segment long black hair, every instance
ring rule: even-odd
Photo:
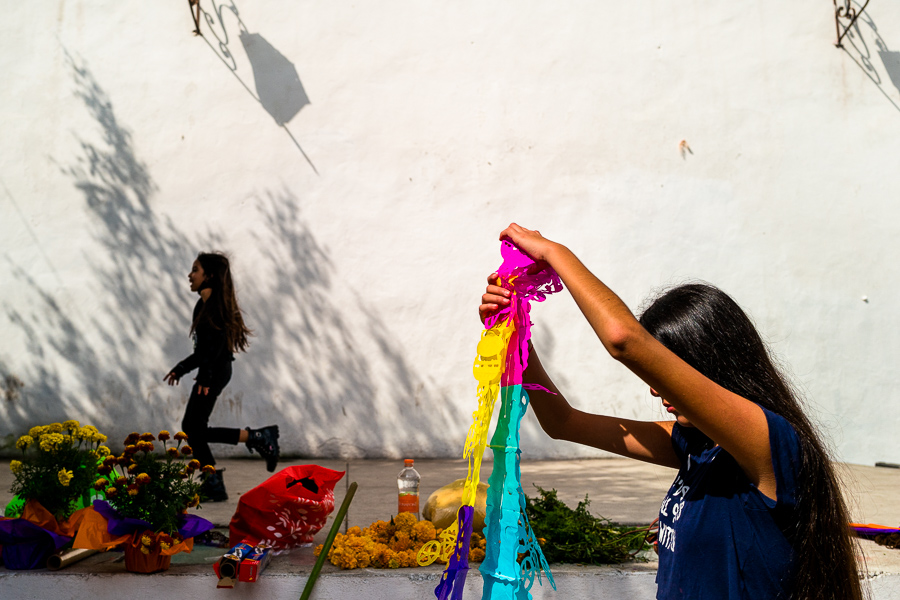
[[[714,286],[696,282],[669,289],[650,304],[638,319],[645,329],[671,351],[715,383],[781,416],[791,424],[799,437],[801,448],[798,482],[799,492],[795,521],[786,535],[792,542],[795,553],[795,579],[792,598],[796,600],[859,600],[863,598],[854,544],[850,536],[848,512],[833,465],[825,446],[801,407],[798,393],[775,365],[766,346],[750,319],[732,298]]]
[[[232,352],[244,351],[249,345],[248,336],[253,333],[245,326],[237,300],[228,259],[224,254],[214,252],[198,254],[197,259],[207,278],[200,288],[210,288],[212,292],[191,327],[192,334],[200,322],[204,322],[215,329],[224,331],[228,348]]]

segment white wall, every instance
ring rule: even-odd
[[[0,340],[0,374],[25,383],[0,400],[0,435],[17,435],[33,424],[70,417],[91,421],[118,440],[129,431],[178,427],[189,388],[166,388],[160,378],[190,351],[188,269],[197,251],[213,248],[231,252],[242,305],[257,334],[212,417],[217,426],[281,423],[284,451],[312,456],[447,456],[459,454],[475,403],[471,364],[480,327],[475,310],[487,275],[499,263],[498,231],[514,220],[567,244],[633,308],[658,286],[697,277],[718,284],[744,305],[807,394],[842,459],[853,462],[900,461],[894,370],[900,359],[897,244],[900,174],[900,13],[873,2],[844,50],[835,48],[831,4],[810,0],[772,6],[763,2],[439,2],[204,1],[203,37],[194,37],[186,4],[62,0],[36,3],[5,2],[0,51]],[[607,357],[567,294],[534,309],[536,345],[569,398],[581,408],[636,418],[658,418],[662,413],[643,385]],[[523,426],[525,456],[580,456],[592,452],[548,439],[529,416]]]

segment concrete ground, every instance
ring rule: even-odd
[[[675,475],[672,470],[622,458],[577,460],[526,460],[522,462],[522,483],[527,495],[535,496],[534,486],[557,490],[560,498],[572,507],[588,494],[592,513],[620,523],[647,525],[656,517],[660,502]],[[171,591],[183,596],[191,589],[195,597],[230,594],[225,591],[216,591],[212,565],[221,555],[221,549],[198,546],[193,553],[175,555],[172,568],[164,574],[145,576],[126,574],[119,551],[97,555],[61,571],[8,571],[0,567],[0,589],[2,598],[57,598],[62,588],[70,598],[121,598],[122,585],[156,594]],[[348,472],[335,488],[336,506],[340,506],[350,482],[357,482],[358,488],[344,526],[365,526],[378,519],[387,519],[396,512],[396,478],[403,461],[385,460],[316,460],[284,461],[279,467],[310,463]],[[535,598],[577,597],[655,598],[655,565],[652,558],[647,562],[605,567],[551,566],[559,591],[537,585],[531,590]],[[442,570],[439,566],[389,571],[369,569],[343,572],[327,563],[312,599],[351,598],[364,593],[373,599],[430,598]],[[900,524],[900,470],[856,465],[840,465],[854,521],[892,526]],[[313,548],[299,548],[275,558],[258,584],[241,584],[241,598],[299,595],[314,563]],[[221,460],[217,466],[223,468],[230,501],[205,504],[196,512],[226,531],[241,494],[268,478],[261,460]],[[861,542],[871,586],[876,600],[900,600],[900,550],[887,549],[865,540]],[[461,460],[416,460],[416,467],[422,477],[420,492],[422,505],[433,490],[466,475],[466,463]],[[6,460],[0,463],[0,508],[11,498],[8,490],[12,480]],[[475,568],[469,574],[466,597],[480,597],[480,576]],[[487,480],[492,464],[487,457],[482,466],[482,480]],[[323,543],[328,531],[324,528],[316,537],[316,544]]]

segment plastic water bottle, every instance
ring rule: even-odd
[[[398,497],[398,513],[403,512],[409,512],[414,514],[417,520],[419,519],[419,490],[420,476],[413,466],[414,462],[413,459],[404,459],[405,468],[399,473],[397,481],[399,494]]]

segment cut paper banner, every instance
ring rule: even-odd
[[[529,316],[531,302],[541,302],[548,295],[562,290],[563,286],[557,274],[545,263],[537,263],[508,241],[503,241],[501,247],[502,263],[498,271],[499,285],[512,291],[509,305],[487,320],[477,350],[473,373],[478,383],[478,408],[473,414],[473,422],[466,439],[463,456],[468,460],[468,474],[456,525],[456,541],[447,566],[435,591],[438,600],[461,600],[468,568],[468,554],[474,508],[481,464],[496,400],[501,398],[501,407],[495,432],[490,445],[494,454],[494,464],[488,492],[485,534],[487,542],[486,555],[480,569],[484,579],[483,600],[527,600],[531,598],[530,589],[542,569],[555,590],[555,585],[545,559],[528,522],[520,479],[519,427],[528,405],[527,389],[544,389],[532,384],[523,384],[522,378],[527,365],[531,323]],[[426,557],[420,556],[420,565]]]

